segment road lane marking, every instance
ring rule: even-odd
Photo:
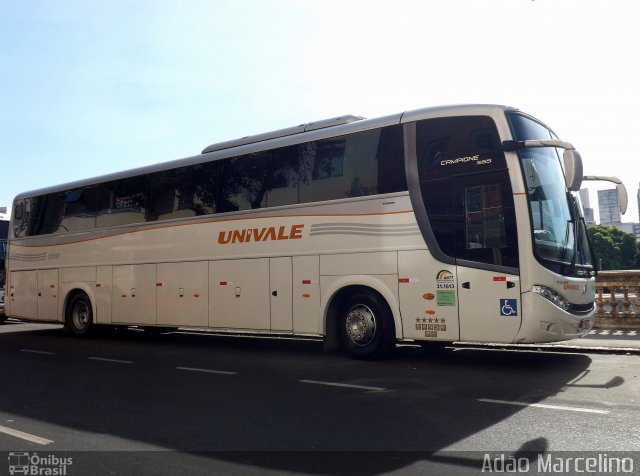
[[[211,369],[207,369],[188,367],[176,367],[176,369],[190,371],[216,374],[231,375],[236,375],[237,373],[238,372],[228,371],[217,370]]]
[[[622,329],[614,330],[608,329],[610,330],[596,330],[598,329],[589,331],[589,335],[612,336],[637,336],[638,334],[636,330],[628,330]]]
[[[54,441],[34,435],[2,426],[0,426],[0,432],[9,435],[28,441],[42,445],[46,445],[54,442]]]
[[[54,352],[44,351],[32,349],[22,349],[19,351],[23,352],[40,354],[47,355],[56,355],[56,353]]]
[[[114,359],[97,357],[88,357],[89,360],[93,360],[100,361],[116,363],[130,364],[134,362],[131,361]]]
[[[537,403],[531,403],[511,401],[500,400],[490,399],[478,399],[478,401],[488,403],[493,403],[511,405],[527,407],[533,407],[557,410],[571,411],[578,412],[588,413],[603,414],[608,414],[611,412],[608,410],[604,410],[587,408],[556,405],[545,404]]]
[[[306,383],[320,385],[348,388],[364,390],[377,391],[385,391],[387,388],[380,387],[368,386],[349,384],[335,382],[331,382],[311,380],[300,380],[301,383]]]

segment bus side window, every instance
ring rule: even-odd
[[[114,226],[144,222],[146,218],[146,212],[149,208],[150,194],[150,179],[149,175],[142,175],[127,178],[123,180],[111,182],[105,184],[105,191],[109,197],[109,207],[106,213],[101,213],[97,218],[96,223],[96,227]]]
[[[217,199],[219,176],[219,161],[193,165],[170,171],[172,175],[171,181],[175,195],[174,209],[179,216],[204,215],[211,214],[218,212]]]
[[[301,152],[300,179],[300,203],[319,201],[339,199],[402,191],[407,190],[404,163],[402,128],[398,126],[392,126],[379,129],[375,129],[305,144]]]
[[[491,118],[482,116],[465,116],[424,120],[417,123],[418,169],[422,194],[434,237],[442,252],[454,258],[501,266],[518,268],[518,248],[514,202],[504,152],[500,149],[497,130]]]
[[[299,200],[298,187],[301,163],[299,153],[300,146],[291,146],[282,148],[269,150],[243,156],[221,160],[220,200],[220,206],[218,211],[222,212],[255,209],[278,206],[297,204]]]
[[[13,205],[13,235],[17,238],[25,236],[26,227],[25,218],[25,201],[16,201]]]
[[[300,167],[301,163],[299,153],[300,146],[296,145],[281,148],[270,151],[270,163],[266,181],[268,185],[265,203],[266,207],[280,206],[297,204],[299,201],[299,189]]]
[[[30,228],[29,235],[36,235],[54,233],[58,231],[60,226],[63,212],[64,202],[64,194],[52,193],[39,197],[36,202],[35,213],[32,211],[30,222]]]
[[[404,163],[404,153],[403,132],[401,125],[382,128],[376,156],[378,164],[378,188],[377,193],[383,194],[403,191],[407,190],[406,177]]]
[[[268,158],[263,152],[249,155],[224,159],[221,164],[220,199],[220,212],[238,211],[261,208],[265,197],[266,189],[265,179],[268,167]]]

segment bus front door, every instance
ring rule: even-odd
[[[457,270],[459,306],[460,338],[463,341],[490,342],[512,342],[518,332],[521,322],[520,285],[519,276],[506,274],[468,267],[458,266]]]

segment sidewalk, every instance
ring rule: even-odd
[[[636,330],[620,329],[616,330],[612,329],[594,329],[586,336],[582,338],[563,342],[549,344],[551,347],[556,347],[596,350],[605,351],[615,350],[617,354],[627,352],[629,353],[640,354],[640,333]]]
[[[640,331],[624,329],[594,329],[586,336],[582,338],[559,342],[536,344],[491,344],[484,343],[480,344],[458,343],[454,343],[454,345],[464,347],[482,346],[486,348],[507,349],[553,350],[557,350],[561,352],[580,352],[603,353],[628,354],[640,355]]]

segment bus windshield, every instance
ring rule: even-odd
[[[566,189],[563,171],[560,160],[561,154],[558,149],[551,147],[523,148],[518,151],[524,177],[533,230],[534,252],[537,258],[545,267],[561,274],[570,275],[584,275],[593,264],[586,233],[586,226],[573,199]],[[527,117],[519,114],[515,114],[510,117],[516,140],[541,140],[558,138],[549,129]]]

